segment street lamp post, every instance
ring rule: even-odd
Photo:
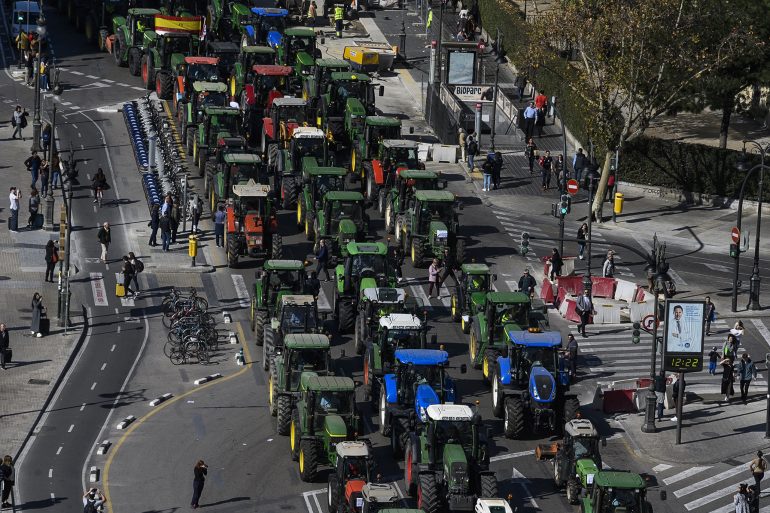
[[[496,119],[496,109],[498,97],[498,91],[500,67],[501,63],[505,62],[504,53],[502,43],[502,35],[498,27],[497,32],[496,46],[497,44],[497,56],[495,57],[496,65],[495,80],[494,84],[493,99],[491,118],[491,129],[490,140],[491,152],[495,151]]]
[[[590,295],[592,288],[591,272],[592,258],[592,247],[591,243],[592,225],[592,213],[591,209],[592,205],[592,201],[595,189],[596,179],[592,176],[589,180],[589,199],[587,203],[588,205],[588,221],[587,248],[588,252],[587,259],[587,269],[583,279],[583,286],[584,290],[588,290]]]
[[[45,209],[44,230],[54,230],[54,220],[55,210],[54,212],[55,200],[53,194],[53,177],[54,169],[50,167],[56,152],[55,132],[57,108],[56,103],[54,103],[53,107],[51,133],[51,138],[49,156],[48,160],[49,164],[49,169],[47,189],[48,193],[45,198]]]
[[[654,296],[654,320],[652,336],[652,342],[650,362],[650,383],[646,399],[645,412],[645,421],[640,430],[645,433],[655,433],[657,430],[655,423],[655,415],[656,397],[654,383],[656,376],[656,368],[658,337],[659,313],[659,295],[665,291],[665,281],[666,277],[665,273],[668,269],[668,265],[665,260],[665,244],[661,246],[658,242],[657,235],[655,235],[653,241],[652,262],[652,278],[651,283]]]
[[[43,151],[40,145],[41,137],[41,117],[40,113],[41,109],[40,92],[40,76],[41,50],[43,45],[43,41],[46,36],[46,22],[45,18],[41,16],[38,20],[38,25],[36,30],[38,34],[38,49],[35,62],[35,83],[34,102],[33,125],[33,139],[31,151],[38,152]]]

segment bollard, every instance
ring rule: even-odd
[[[197,235],[191,233],[188,237],[188,254],[191,258],[191,266],[194,267],[196,266],[196,258],[198,249],[197,240]]]
[[[613,212],[616,214],[622,214],[624,199],[624,195],[621,193],[616,193],[615,195]]]

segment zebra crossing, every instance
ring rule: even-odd
[[[674,466],[666,464],[661,464],[653,468],[658,481],[675,497],[681,501],[686,511],[696,513],[731,513],[736,510],[732,500],[740,483],[753,484],[748,461],[732,465],[724,462],[708,466]],[[770,504],[760,509],[760,513],[770,513]]]

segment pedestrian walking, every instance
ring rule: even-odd
[[[2,483],[3,487],[2,494],[2,508],[12,508],[11,504],[8,502],[13,488],[15,484],[15,471],[13,463],[13,458],[9,455],[5,455],[3,458],[2,465],[0,465],[0,476],[2,476]]]
[[[572,164],[575,174],[575,179],[581,184],[583,172],[586,168],[588,164],[588,160],[582,148],[579,148],[576,154],[574,155]]]
[[[59,260],[58,253],[58,249],[55,245],[54,240],[49,240],[46,245],[45,250],[45,258],[46,266],[45,281],[53,283],[54,281],[54,275],[55,267]]]
[[[503,158],[501,152],[498,151],[494,153],[494,158],[492,172],[492,185],[495,190],[500,188],[501,175],[502,171],[503,163]]]
[[[724,397],[724,402],[729,402],[731,397],[734,395],[734,389],[733,385],[734,381],[734,370],[733,361],[729,358],[725,358],[719,363],[723,370],[721,384],[721,393]]]
[[[336,4],[334,10],[335,32],[336,37],[340,40],[343,36],[344,8],[343,4]]]
[[[675,414],[670,420],[676,422],[677,420],[678,406],[684,407],[684,400],[686,397],[686,382],[683,373],[680,378],[674,375],[674,380],[672,386],[672,395],[674,404],[674,408]],[[680,390],[681,386],[682,400],[682,404],[679,406],[678,401]]]
[[[716,375],[716,369],[720,356],[717,346],[714,346],[709,354],[709,375]]]
[[[607,278],[614,278],[615,269],[614,258],[614,253],[609,252],[604,262],[602,269],[602,275]]]
[[[571,378],[575,379],[577,376],[577,363],[579,348],[578,343],[573,334],[570,333],[568,336],[567,346],[566,347],[569,363],[569,374]]]
[[[134,291],[130,288],[130,284],[134,276],[134,270],[129,258],[126,254],[122,258],[122,266],[121,271],[123,279],[123,284],[126,296],[134,295]]]
[[[316,23],[317,9],[317,3],[313,0],[308,8],[307,15],[307,26],[311,27],[315,27]]]
[[[710,296],[705,296],[705,313],[706,335],[711,335],[711,323],[716,321],[717,316],[716,312],[716,308],[714,304],[711,300]]]
[[[189,206],[191,218],[191,233],[199,234],[198,225],[202,212],[203,208],[203,201],[197,194],[193,194],[189,201]]]
[[[178,205],[174,204],[171,209],[169,217],[169,221],[171,232],[171,237],[170,244],[177,244],[177,236],[179,224],[179,210]]]
[[[9,337],[9,331],[8,331],[5,323],[0,323],[0,368],[6,371],[6,366],[9,362],[7,358],[8,352],[10,348]]]
[[[49,152],[51,143],[52,131],[52,127],[50,123],[45,123],[41,135],[42,145],[44,153],[44,157],[50,158],[51,156]]]
[[[586,241],[588,237],[588,223],[583,223],[580,227],[577,233],[577,237],[579,249],[578,257],[581,261],[584,257],[584,253],[586,245]]]
[[[151,232],[149,242],[149,246],[153,247],[157,246],[157,233],[159,228],[160,214],[160,209],[158,204],[153,204],[150,215],[152,216],[147,226],[151,228]]]
[[[107,257],[109,246],[111,243],[111,233],[110,226],[108,222],[104,222],[102,226],[99,230],[97,234],[97,238],[101,246],[101,250],[100,259],[102,263],[107,264]]]
[[[730,334],[734,336],[737,342],[736,351],[737,355],[737,349],[740,345],[743,336],[745,332],[745,328],[743,322],[739,319],[734,325],[734,327],[730,330]]]
[[[171,214],[171,210],[173,206],[173,200],[170,194],[164,198],[163,206],[162,204],[161,211],[161,216],[164,215],[169,215]]]
[[[428,270],[428,279],[429,283],[428,294],[429,299],[432,298],[434,287],[436,290],[436,297],[438,297],[440,290],[439,291],[440,286],[438,282],[441,270],[439,264],[439,260],[436,258],[434,258]]]
[[[661,370],[655,377],[653,385],[656,397],[656,406],[657,420],[662,421],[665,404],[666,388],[666,380],[665,371]]]
[[[728,334],[727,339],[723,347],[723,355],[733,361],[737,358],[738,348],[739,345],[737,337],[731,333],[732,334]]]
[[[402,271],[402,267],[404,262],[405,256],[404,249],[398,244],[391,246],[392,248],[390,260],[394,268],[397,279],[399,283],[403,280]]]
[[[51,190],[55,190],[59,187],[63,187],[61,177],[61,169],[62,163],[57,153],[52,156],[50,164],[51,172]]]
[[[224,235],[226,215],[224,205],[219,204],[217,210],[214,215],[215,239],[217,247],[224,247]]]
[[[8,222],[9,224],[9,231],[14,232],[18,232],[18,219],[19,201],[21,198],[21,194],[16,187],[10,187],[9,200],[10,204],[9,208],[10,210],[10,214]]]
[[[545,109],[536,109],[536,116],[535,125],[538,131],[538,137],[543,137],[543,129],[545,125],[546,112]]]
[[[28,201],[28,209],[29,213],[28,224],[28,228],[31,229],[38,226],[38,215],[40,204],[40,197],[36,188],[32,187]]]
[[[100,513],[104,511],[104,505],[106,501],[101,491],[96,488],[91,488],[84,493],[83,498],[84,513]]]
[[[561,276],[563,265],[563,260],[557,248],[552,248],[552,254],[550,258],[550,280],[554,281],[555,277]]]
[[[30,328],[31,334],[39,338],[42,337],[42,321],[44,309],[42,296],[36,291],[33,296],[31,304],[32,312],[32,318]]]
[[[49,160],[44,160],[41,162],[40,173],[40,183],[41,181],[40,189],[40,193],[41,197],[47,196],[49,191],[50,165]]]
[[[565,192],[564,187],[564,164],[563,155],[558,155],[556,159],[553,162],[553,175],[557,182],[557,187],[562,194]]]
[[[541,184],[544,191],[550,190],[550,186],[552,171],[553,159],[550,154],[550,151],[546,151],[544,156],[541,157],[539,163],[541,167]]]
[[[140,290],[138,282],[138,274],[144,271],[144,264],[133,252],[129,252],[128,257],[131,265],[133,269],[132,278],[133,283],[135,287],[135,296],[138,296],[140,294]]]
[[[161,232],[162,246],[162,250],[165,252],[169,251],[169,247],[171,239],[171,224],[170,217],[167,213],[161,216],[159,223],[159,228]]]
[[[42,159],[38,155],[36,151],[32,151],[31,156],[25,160],[24,164],[31,175],[31,187],[36,187],[36,184],[39,177],[39,173],[42,161]]]
[[[483,180],[483,184],[482,191],[487,192],[491,190],[494,153],[489,153],[486,158],[482,166]]]
[[[754,479],[755,485],[757,492],[761,492],[761,482],[767,469],[767,461],[763,458],[763,453],[760,449],[756,454],[756,457],[750,462],[749,469]]]
[[[580,323],[578,326],[578,330],[585,339],[587,337],[586,328],[590,320],[590,318],[593,313],[593,305],[589,290],[585,289],[582,295],[578,297],[576,304],[576,309],[580,318]]]
[[[35,52],[29,52],[26,59],[25,64],[25,84],[31,87],[34,74],[35,62]]]
[[[547,97],[544,91],[542,90],[535,96],[534,103],[536,108],[539,109],[545,109],[548,101]]]
[[[194,510],[199,507],[199,502],[202,491],[204,487],[205,480],[207,473],[207,466],[202,459],[196,463],[194,470],[193,493],[191,502],[191,506]]]
[[[444,286],[447,279],[451,277],[453,279],[455,288],[459,285],[459,281],[455,272],[461,272],[456,260],[451,253],[449,247],[445,247],[444,252],[443,259],[441,263],[442,268],[442,272],[438,280],[438,288],[439,290]]]
[[[11,120],[11,124],[14,129],[12,135],[12,139],[16,139],[18,133],[18,138],[24,141],[23,133],[23,129],[27,127],[27,119],[28,113],[19,105],[17,105],[12,115]]]
[[[525,156],[528,160],[530,175],[534,174],[534,164],[537,159],[538,154],[538,150],[536,144],[531,136],[525,148]]]
[[[461,127],[458,131],[458,143],[461,153],[461,161],[466,162],[467,142],[467,136],[465,130]]]
[[[759,505],[760,491],[756,485],[749,485],[748,488],[747,500],[749,505],[749,513],[759,513]]]
[[[514,84],[517,89],[518,93],[518,97],[520,101],[523,100],[524,92],[526,88],[527,81],[527,75],[523,73],[519,73],[516,77]]]
[[[536,287],[536,281],[534,277],[530,273],[529,269],[525,269],[523,273],[518,282],[518,288],[520,292],[523,292],[531,297],[534,296]]]
[[[757,371],[755,366],[748,353],[744,352],[737,366],[737,370],[740,383],[741,400],[745,405],[747,402],[749,387],[751,382],[757,375]]]
[[[746,483],[743,483],[738,486],[738,490],[734,496],[735,513],[749,513],[749,507],[747,497],[748,492]]]
[[[532,138],[534,134],[534,130],[537,117],[537,110],[535,106],[534,102],[530,102],[526,109],[524,111],[524,126],[525,138],[528,140]]]
[[[467,136],[467,157],[469,169],[472,172],[474,168],[474,161],[475,157],[479,154],[479,148],[476,139],[472,133]]]
[[[316,272],[319,277],[322,271],[325,277],[324,281],[329,281],[330,277],[328,272],[329,252],[326,241],[327,240],[321,239],[319,245],[316,255]]]

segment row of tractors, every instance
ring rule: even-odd
[[[329,467],[328,512],[371,512],[393,508],[399,496],[392,485],[376,484],[376,465],[357,404],[355,382],[337,373],[330,352],[331,332],[352,333],[366,397],[378,415],[378,431],[389,439],[392,455],[403,462],[405,487],[424,513],[448,510],[511,511],[508,503],[497,498],[497,478],[489,466],[490,446],[480,414],[462,403],[452,372],[466,373],[467,363],[452,369],[447,352],[428,335],[428,319],[419,300],[398,287],[397,271],[405,259],[418,268],[436,256],[463,270],[451,301],[451,317],[468,337],[469,361],[489,387],[493,414],[503,419],[505,437],[519,439],[531,432],[564,434],[564,443],[538,448],[538,456],[554,456],[554,478],[572,503],[581,499],[584,511],[609,512],[622,501],[630,511],[650,511],[643,481],[636,474],[601,471],[596,429],[578,416],[579,400],[569,393],[569,377],[560,358],[561,334],[549,331],[547,309],[522,293],[495,290],[495,276],[486,264],[465,262],[465,242],[459,232],[459,203],[439,173],[425,169],[419,158],[417,142],[403,138],[400,118],[377,114],[376,101],[385,88],[351,60],[321,57],[314,29],[289,25],[294,16],[287,8],[222,0],[137,6],[103,0],[60,0],[60,6],[90,38],[172,107],[183,143],[203,181],[203,193],[211,211],[226,210],[226,254],[230,267],[247,257],[263,261],[254,283],[249,319],[268,379],[269,409],[280,435],[288,436],[290,452],[303,481],[314,481],[322,468]],[[334,268],[332,313],[328,317],[318,310],[318,284],[307,278],[304,261],[284,259],[278,210],[296,211],[296,227],[317,248],[325,242]],[[388,243],[379,242],[369,227],[368,209],[383,217]],[[81,22],[81,12],[102,16],[99,23],[88,17]],[[98,4],[81,11],[81,2]]]

